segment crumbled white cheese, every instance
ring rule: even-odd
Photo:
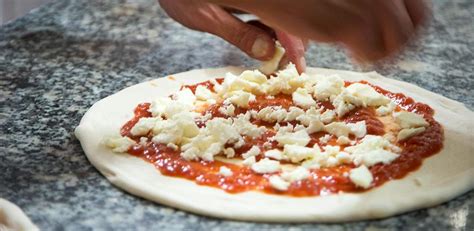
[[[232,92],[232,96],[231,96],[227,99],[232,103],[238,106],[243,108],[247,108],[249,106],[249,102],[254,101],[256,100],[255,95],[252,94],[244,91],[238,90],[240,91],[236,91]]]
[[[329,140],[330,140],[332,136],[328,134],[325,135],[319,138],[320,143],[326,144],[325,143],[329,142]]]
[[[261,174],[272,173],[276,172],[280,170],[280,165],[279,161],[271,160],[267,158],[265,158],[251,165],[251,169],[255,172]]]
[[[354,163],[357,165],[362,164],[367,166],[371,166],[380,163],[388,164],[399,156],[399,155],[393,152],[396,146],[392,145],[388,140],[381,136],[367,135],[361,140],[359,144],[352,146],[347,147],[343,150],[353,155]]]
[[[352,134],[354,134],[357,138],[361,138],[365,136],[367,132],[366,122],[364,121],[358,121],[360,122],[352,123],[348,123],[347,125],[349,128]]]
[[[270,60],[262,62],[260,67],[259,70],[264,73],[268,75],[274,73],[278,68],[280,62],[285,53],[285,50],[277,40],[275,43],[275,51],[273,56]]]
[[[289,109],[285,119],[287,121],[291,121],[296,120],[296,118],[300,116],[305,114],[304,110],[301,110],[303,109],[297,107],[291,106]]]
[[[336,115],[336,113],[332,110],[326,110],[325,112],[321,114],[320,118],[323,123],[326,124],[330,123],[335,119]]]
[[[271,149],[273,150],[269,150],[264,153],[264,156],[269,158],[277,160],[281,160],[283,159],[283,155],[282,151],[281,151],[277,149]]]
[[[224,95],[225,98],[228,94],[231,94],[236,91],[242,91],[255,94],[259,94],[261,93],[261,89],[259,84],[254,82],[249,81],[238,76],[236,76],[231,73],[227,73],[221,86],[222,86],[221,90],[219,91],[219,95]]]
[[[376,115],[381,116],[385,116],[389,114],[396,108],[396,104],[394,102],[390,102],[386,105],[383,105],[378,107],[376,110]]]
[[[255,118],[268,122],[280,122],[285,120],[287,116],[287,111],[280,106],[271,106],[263,108],[255,114]]]
[[[189,159],[193,159],[200,158],[208,161],[212,161],[214,156],[224,151],[224,145],[228,143],[232,143],[237,142],[242,139],[240,135],[237,130],[232,127],[231,120],[226,119],[222,118],[214,118],[207,121],[204,127],[199,130],[200,131],[198,135],[189,139],[188,139],[187,143],[181,146],[182,151],[181,155],[184,158]]]
[[[171,149],[175,151],[178,150],[178,146],[177,145],[172,143],[168,143],[166,146]]]
[[[335,141],[340,145],[346,145],[350,143],[352,141],[346,136],[341,136]]]
[[[324,124],[319,120],[311,120],[307,128],[306,129],[307,133],[310,134],[321,131],[324,129]]]
[[[425,127],[420,127],[416,128],[407,128],[400,130],[397,136],[397,140],[400,141],[407,139],[411,137],[419,134],[425,131],[426,130]]]
[[[227,177],[232,176],[233,174],[232,170],[229,168],[225,166],[221,166],[219,169],[219,174],[224,176]]]
[[[246,166],[252,166],[256,161],[256,160],[255,156],[252,156],[248,158],[243,160],[242,164]]]
[[[226,158],[233,158],[235,155],[235,150],[232,148],[226,148],[224,151],[224,155],[226,155]]]
[[[369,188],[373,180],[373,178],[372,174],[366,166],[363,165],[359,167],[351,170],[349,174],[349,177],[352,182],[357,186],[364,188]]]
[[[377,92],[374,88],[367,84],[358,83],[354,83],[345,88],[346,95],[345,100],[348,102],[357,106],[379,106],[388,104],[390,101],[390,99],[383,95]]]
[[[278,71],[276,77],[271,77],[266,83],[262,85],[265,93],[269,95],[275,95],[279,93],[290,94],[295,91],[299,87],[304,87],[301,77],[298,73],[296,69],[295,65],[290,63],[287,67],[283,70]]]
[[[280,177],[289,182],[301,181],[309,177],[310,175],[310,174],[309,170],[303,167],[300,166],[289,172],[283,172]]]
[[[269,177],[269,182],[272,187],[278,190],[283,191],[287,190],[290,185],[290,183],[286,181],[283,180],[280,176],[276,175],[273,175]]]
[[[335,107],[334,111],[335,111],[337,115],[341,117],[352,110],[356,107],[352,104],[345,101],[345,92],[342,92],[342,93],[335,97],[333,101],[333,106]]]
[[[393,113],[393,117],[394,117],[396,122],[402,127],[400,128],[408,128],[425,127],[429,126],[429,124],[423,117],[423,116],[412,112],[402,111],[398,112]]]
[[[306,109],[312,107],[312,106],[316,106],[316,102],[312,97],[307,91],[306,89],[302,88],[298,88],[297,90],[292,93],[292,97],[294,104],[298,106]]]
[[[263,84],[267,81],[267,77],[261,72],[258,70],[245,70],[247,71],[243,71],[239,76],[239,78],[255,83],[259,84],[259,85]]]
[[[312,158],[316,152],[316,150],[312,148],[305,147],[297,145],[286,144],[284,147],[283,153],[285,157],[289,159],[292,163],[298,163],[304,160]]]
[[[235,106],[233,104],[229,104],[227,105],[225,104],[221,106],[218,110],[220,113],[226,116],[234,116],[235,114]]]
[[[347,137],[351,131],[351,129],[343,122],[333,122],[329,124],[324,126],[324,130],[329,133],[338,137],[342,136],[346,136]]]
[[[183,89],[179,91],[174,95],[177,102],[179,102],[185,105],[192,106],[196,100],[196,96],[193,93],[189,88],[183,88]]]
[[[293,144],[301,146],[306,146],[309,142],[311,138],[309,136],[305,130],[302,130],[294,132],[286,132],[280,129],[274,137],[275,141],[276,139],[280,145]]]
[[[198,85],[195,91],[195,95],[197,99],[205,101],[213,98],[213,94],[207,87],[200,85]]]
[[[113,152],[119,153],[123,153],[125,152],[136,143],[136,142],[128,137],[124,136],[122,137],[113,137],[105,139],[105,142],[104,142],[107,147],[111,148]]]
[[[339,76],[335,75],[332,75],[328,76],[318,76],[318,80],[314,86],[314,94],[315,98],[321,101],[325,101],[339,94],[342,90],[344,86],[344,82]]]
[[[148,134],[153,127],[154,127],[156,122],[162,118],[159,117],[143,117],[145,118],[140,118],[138,122],[134,125],[130,131],[130,133],[134,136],[139,136]]]
[[[161,97],[156,99],[151,103],[151,104],[148,111],[152,113],[152,116],[157,117],[161,116],[165,113],[166,109],[169,105],[173,104],[173,100],[169,98],[165,97]],[[187,109],[186,107],[185,109]]]
[[[252,148],[250,149],[246,152],[242,154],[242,156],[245,160],[246,159],[250,157],[259,155],[261,151],[259,147],[254,145],[254,146],[250,147]]]
[[[239,134],[255,138],[261,136],[261,134],[265,132],[266,128],[263,126],[258,126],[250,122],[250,113],[248,112],[245,114],[241,114],[234,118],[233,121],[232,127],[239,132]]]
[[[221,92],[223,88],[216,80],[217,79],[211,79],[209,80],[212,85],[213,83],[213,90],[216,92]]]

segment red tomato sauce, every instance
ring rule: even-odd
[[[333,167],[311,170],[310,177],[301,181],[293,182],[287,191],[279,191],[270,186],[268,179],[272,174],[258,174],[252,171],[249,167],[236,165],[216,160],[212,162],[202,161],[187,161],[180,156],[180,150],[174,150],[163,144],[156,144],[150,141],[145,146],[137,145],[129,149],[128,153],[141,158],[153,164],[163,175],[188,179],[198,184],[222,189],[229,193],[238,193],[253,190],[267,193],[301,197],[333,194],[340,192],[362,192],[370,189],[363,189],[355,186],[347,176],[348,172],[356,166],[349,164]],[[441,150],[444,138],[442,126],[433,119],[434,110],[427,105],[416,102],[411,98],[399,93],[393,93],[376,86],[373,86],[378,92],[394,100],[400,108],[421,114],[431,124],[424,132],[398,143],[402,150],[399,157],[389,164],[378,164],[369,168],[374,177],[373,186],[379,186],[390,180],[402,178],[420,167],[423,159],[435,154]],[[376,118],[374,108],[356,108],[340,119],[345,122],[351,122],[366,121],[368,134],[379,135],[384,135],[384,124]],[[281,106],[286,109],[293,105],[290,95],[279,94],[272,98],[258,96],[256,102],[250,104],[249,109],[236,108],[236,114],[243,113],[247,110],[253,109],[258,110],[267,106]],[[237,157],[256,144],[263,151],[278,148],[277,142],[266,140],[275,134],[274,130],[269,130],[260,137],[255,139],[246,137],[244,146],[235,150]],[[137,137],[131,136],[130,130],[141,117],[152,117],[148,111],[150,104],[144,103],[137,106],[135,110],[135,116],[122,127],[121,134],[137,140]],[[311,134],[311,140],[308,147],[317,143],[324,149],[325,145],[336,145],[334,137],[326,144],[321,143],[319,138],[327,133],[321,132]],[[218,112],[219,103],[211,106],[206,110],[216,117],[226,117]],[[226,177],[219,174],[219,170],[222,165],[231,169],[234,175]],[[213,84],[208,81],[187,87],[194,91],[199,84],[212,89]],[[325,102],[318,102],[318,106],[333,110],[332,104]],[[270,127],[274,125],[263,121],[252,120],[256,124]],[[257,159],[263,158],[261,154]],[[351,85],[348,81],[345,85]]]

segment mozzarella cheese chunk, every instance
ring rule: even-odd
[[[357,186],[364,188],[364,189],[369,188],[373,180],[373,178],[372,174],[366,166],[363,165],[359,167],[351,170],[349,174],[349,177],[352,182]]]
[[[330,123],[335,119],[336,115],[336,113],[332,110],[326,110],[325,112],[321,114],[320,119],[324,124],[326,124]]]
[[[355,105],[360,106],[378,106],[385,105],[390,102],[390,99],[379,93],[375,89],[369,85],[360,83],[354,83],[344,89],[347,94],[345,99],[349,102]]]
[[[301,107],[306,109],[312,107],[312,106],[316,106],[316,102],[312,97],[307,91],[306,89],[302,88],[298,88],[297,90],[292,93],[292,97],[294,104]]]
[[[343,136],[347,137],[351,131],[351,129],[343,122],[333,122],[325,126],[324,129],[325,131],[338,137]]]
[[[262,133],[267,129],[263,126],[258,126],[254,124],[253,124],[249,121],[250,117],[250,113],[245,113],[247,114],[241,114],[235,118],[234,117],[232,126],[235,130],[239,132],[239,134],[255,138],[261,136]]]
[[[259,155],[261,150],[260,149],[258,146],[252,146],[251,149],[250,149],[246,152],[242,154],[242,156],[245,160],[246,159],[250,157]]]
[[[346,136],[341,136],[335,141],[340,145],[346,145],[350,143],[352,141]]]
[[[183,88],[182,90],[178,91],[175,95],[176,101],[177,101],[185,105],[192,106],[196,100],[196,96],[193,93],[189,88]]]
[[[268,75],[274,73],[278,68],[280,62],[285,53],[285,50],[277,40],[275,43],[275,52],[273,56],[270,60],[262,62],[260,67],[259,70],[264,73]]]
[[[326,101],[335,96],[339,94],[342,90],[344,86],[344,81],[337,75],[332,75],[328,76],[318,76],[318,80],[314,86],[314,94],[315,98],[321,101]]]
[[[315,149],[296,145],[286,144],[288,145],[284,145],[284,149],[283,152],[284,156],[288,159],[293,163],[298,163],[306,159],[309,159],[313,157],[316,152]]]
[[[269,182],[272,187],[278,190],[283,191],[287,190],[290,185],[290,183],[284,180],[280,177],[277,175],[273,175],[269,177]]]
[[[376,114],[379,116],[385,116],[389,114],[396,108],[396,104],[392,102],[390,102],[386,105],[383,105],[378,107],[376,110]]]
[[[254,117],[261,120],[268,122],[281,122],[287,119],[287,111],[280,106],[270,106],[268,107],[262,108],[261,110],[256,113]]]
[[[309,136],[305,130],[301,130],[294,132],[279,132],[283,130],[279,130],[279,131],[274,137],[275,141],[276,139],[280,145],[294,144],[297,145],[302,146],[306,146],[309,142],[311,138]]]
[[[367,129],[365,121],[358,121],[360,122],[352,123],[347,124],[352,134],[354,134],[357,138],[361,138],[365,136],[367,132]]]
[[[283,158],[283,152],[277,149],[271,149],[273,150],[269,150],[264,153],[264,156],[272,159],[278,160],[282,160]]]
[[[265,158],[251,165],[251,169],[255,172],[261,174],[272,173],[276,172],[280,170],[280,165],[279,161],[271,160],[267,158]]]
[[[308,127],[306,129],[307,133],[310,134],[321,131],[324,129],[324,124],[319,120],[311,120],[309,123]]]
[[[213,93],[207,88],[201,85],[197,86],[197,87],[195,91],[195,95],[197,99],[205,101],[213,98]]]
[[[394,117],[396,122],[403,128],[408,128],[425,127],[429,126],[429,124],[423,117],[423,116],[412,112],[402,111],[400,112],[393,113],[393,117]]]
[[[226,158],[233,158],[235,155],[235,150],[232,148],[226,148],[224,151],[224,155],[226,155]]]
[[[256,159],[255,156],[252,156],[248,158],[243,161],[242,164],[246,166],[251,166],[256,163]]]
[[[287,181],[290,182],[300,181],[306,179],[310,176],[310,174],[309,170],[303,167],[300,166],[289,172],[285,172],[281,174],[281,178],[282,178]]]
[[[240,106],[238,107],[246,108],[249,106],[249,102],[254,101],[255,101],[256,97],[252,94],[244,91],[238,90],[240,91],[236,91],[232,92],[232,96],[228,98],[229,101],[235,105]]]
[[[119,153],[123,153],[125,152],[136,143],[136,142],[128,137],[124,136],[125,137],[117,137],[107,138],[105,141],[105,145],[110,148],[111,148],[113,152]]]
[[[157,121],[161,119],[160,117],[143,117],[145,118],[140,118],[138,122],[134,125],[130,131],[130,133],[134,136],[147,135],[150,131],[155,125]]]
[[[235,106],[232,104],[227,104],[229,105],[224,105],[219,108],[218,111],[222,114],[226,116],[234,116],[235,114]]]
[[[397,150],[396,146],[392,145],[388,140],[381,136],[367,135],[360,142],[360,143],[354,146],[346,147],[344,150],[347,152],[352,154],[355,164],[358,165],[363,164],[367,166],[371,166],[380,163],[387,164],[400,156],[393,151]]]
[[[427,129],[424,127],[421,127],[417,128],[407,128],[400,130],[397,136],[397,140],[400,141],[407,139],[411,137],[419,134],[425,131]]]
[[[227,177],[232,176],[233,174],[232,170],[230,168],[223,166],[222,165],[219,169],[219,174],[224,176]]]
[[[298,107],[291,106],[289,109],[285,119],[287,121],[292,121],[296,120],[296,118],[300,116],[305,114],[305,111]]]

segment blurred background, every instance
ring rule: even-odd
[[[48,2],[52,0],[0,0],[0,25],[5,23],[18,17],[20,17],[27,13],[31,10],[38,7],[43,4]]]

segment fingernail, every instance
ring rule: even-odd
[[[251,49],[252,55],[256,58],[261,58],[267,55],[268,51],[268,50],[270,47],[270,45],[268,41],[263,37],[257,37],[257,38],[253,44],[252,47],[252,51]]]

